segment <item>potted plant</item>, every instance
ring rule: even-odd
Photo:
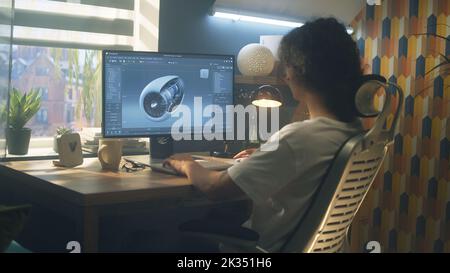
[[[69,128],[67,128],[63,126],[59,127],[57,127],[56,134],[53,139],[53,151],[54,149],[55,153],[59,153],[58,152],[57,138],[62,135],[73,133],[73,130]]]
[[[444,53],[438,52],[438,53],[440,57],[440,62],[429,70],[430,71],[427,71],[425,75],[427,75],[433,72],[433,71],[438,70],[438,75],[440,75],[444,78],[449,75],[450,71],[450,56],[446,56]],[[432,32],[429,32],[425,33],[420,33],[415,35],[421,35],[429,37],[435,37],[435,38],[444,40],[445,43],[450,43],[450,38],[442,36]],[[430,81],[430,83],[426,85],[423,89],[418,91],[415,96],[419,95],[433,86],[433,85]],[[434,26],[444,26],[448,29],[450,26],[445,24],[437,24]],[[449,86],[445,86],[444,88],[448,87]]]
[[[439,71],[439,74],[445,77],[446,76],[449,74],[450,67],[450,56],[447,56],[442,53],[437,53],[439,54],[441,59],[439,63],[430,69],[426,74],[428,74],[439,68],[441,68],[441,71]],[[432,36],[433,36],[439,39],[443,39],[446,43],[450,43],[450,38],[439,35],[432,33],[426,33],[421,35]]]
[[[6,136],[9,154],[20,155],[24,155],[28,153],[28,149],[31,136],[31,129],[24,127],[27,123],[38,111],[41,105],[41,99],[39,91],[35,90],[32,90],[28,93],[20,94],[22,93],[14,87],[10,95],[9,113],[8,126]]]

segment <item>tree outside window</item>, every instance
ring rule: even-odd
[[[13,50],[13,70],[15,74],[12,80],[12,86],[24,92],[34,89],[40,90],[42,100],[42,108],[46,109],[45,114],[36,115],[29,125],[32,130],[34,137],[49,137],[54,135],[57,127],[64,126],[78,131],[85,127],[99,127],[101,120],[101,50],[72,49],[14,45]]]

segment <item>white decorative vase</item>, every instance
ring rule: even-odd
[[[245,46],[241,49],[238,55],[237,60],[237,64],[240,71],[243,75],[248,76],[265,76],[269,75],[272,71],[275,63],[275,59],[270,49],[263,45],[255,43],[253,43]]]

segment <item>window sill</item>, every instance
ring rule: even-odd
[[[58,159],[59,157],[57,153],[53,149],[53,138],[37,138],[35,139],[31,139],[30,143],[30,147],[26,155],[17,155],[7,154],[5,158],[0,158],[0,161],[18,161],[31,160]],[[135,155],[145,155],[149,153],[148,146],[144,149],[124,151],[123,154],[124,156]],[[97,153],[83,150],[83,158],[96,157]]]
[[[7,154],[5,159],[4,157],[4,161],[10,161],[27,160],[31,160],[52,159],[58,159],[58,154],[54,152],[53,148],[47,147],[31,147],[26,155],[17,155]],[[94,157],[97,155],[93,153],[83,152],[83,157]]]
[[[22,161],[37,160],[41,160],[58,159],[59,158],[58,154],[54,152],[52,148],[30,148],[28,154],[24,155],[15,155],[7,154],[6,157],[1,159],[0,161]],[[122,156],[139,155],[146,155],[150,152],[147,150],[141,150],[143,151],[124,152]],[[83,158],[97,157],[97,153],[83,151]]]

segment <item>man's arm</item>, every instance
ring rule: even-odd
[[[220,200],[236,198],[241,196],[245,196],[245,193],[235,184],[226,171],[221,171],[223,172],[209,170],[203,167],[192,159],[192,157],[188,155],[175,155],[166,160],[166,163],[178,172],[186,176],[192,184],[206,194],[211,199],[216,200]]]

